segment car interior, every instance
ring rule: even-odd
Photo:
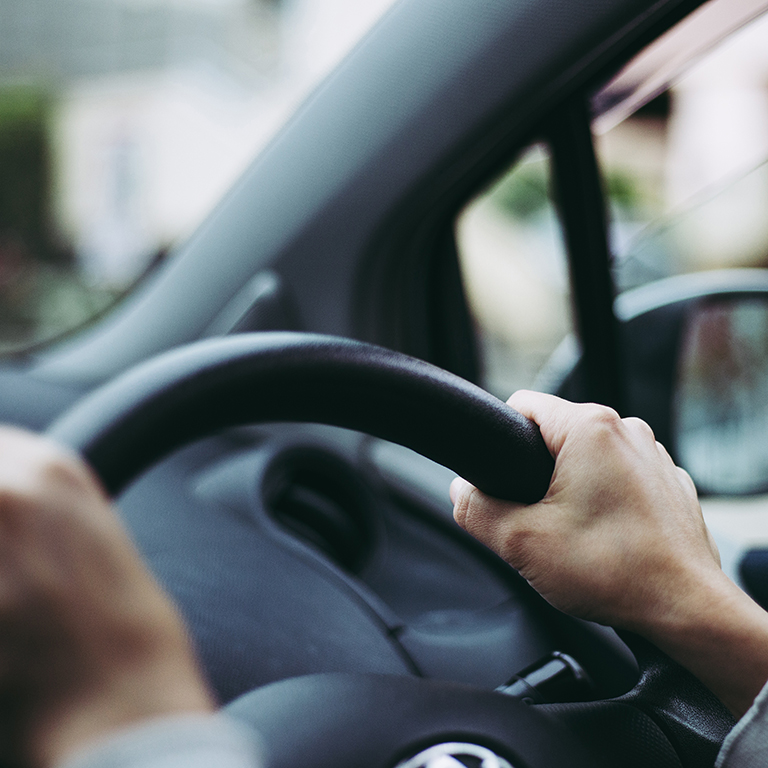
[[[765,0],[534,0],[399,0],[293,114],[197,231],[115,305],[73,334],[6,356],[0,367],[0,420],[50,434],[81,452],[98,472],[150,568],[181,609],[212,687],[233,715],[253,725],[263,742],[266,766],[440,766],[437,745],[455,745],[456,766],[711,766],[734,718],[696,679],[639,638],[563,615],[539,597],[519,575],[454,524],[446,488],[457,473],[498,497],[530,503],[546,493],[553,462],[532,424],[502,405],[508,383],[492,355],[503,335],[525,325],[536,282],[490,286],[500,294],[489,300],[475,274],[472,227],[491,199],[540,206],[523,214],[557,245],[536,263],[556,293],[540,299],[559,343],[526,364],[537,372],[529,384],[573,400],[600,402],[645,420],[706,497],[754,497],[768,490],[768,450],[756,447],[766,430],[768,275],[757,255],[703,269],[669,256],[673,240],[727,190],[751,182],[743,174],[684,212],[662,213],[640,230],[621,207],[621,176],[610,163],[611,133],[632,120],[658,120],[675,79],[768,11]],[[768,597],[767,560],[760,551],[738,552],[733,571],[758,600]]]

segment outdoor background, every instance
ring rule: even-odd
[[[0,0],[0,353],[23,349],[64,333],[106,308],[167,253],[172,245],[190,234],[311,88],[391,4],[391,0],[23,0]]]

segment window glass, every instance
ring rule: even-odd
[[[550,161],[546,148],[538,144],[526,151],[510,171],[466,207],[457,220],[456,232],[462,272],[471,312],[476,325],[482,360],[485,387],[504,399],[515,390],[524,387],[547,388],[547,362],[570,329],[567,267],[561,235],[550,193]]]
[[[739,31],[691,65],[670,88],[634,114],[597,137],[598,152],[605,175],[617,183],[609,184],[616,279],[620,289],[631,288],[670,275],[710,269],[768,266],[768,124],[768,17],[763,16]]]
[[[198,225],[297,104],[391,4],[390,0],[151,0],[1,0],[0,13],[0,354],[23,350],[67,332],[104,311]]]

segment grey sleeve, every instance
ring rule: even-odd
[[[763,688],[750,709],[739,721],[726,738],[718,756],[715,768],[761,768],[768,765],[768,682]]]
[[[155,719],[121,731],[76,753],[55,768],[262,768],[256,737],[243,726],[228,719],[222,714],[189,714]]]

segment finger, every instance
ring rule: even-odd
[[[472,493],[475,488],[462,478],[456,477],[452,482],[449,490],[449,494],[454,507],[453,514],[455,520],[460,527],[467,529],[467,517]]]
[[[576,404],[555,396],[526,390],[519,390],[508,399],[507,403],[528,418],[532,419],[539,427],[543,438],[553,457],[557,458],[570,434],[579,434],[585,426],[593,425],[601,421],[613,423],[622,421],[614,409],[594,403]]]
[[[528,390],[518,390],[507,400],[507,404],[538,425],[545,442],[551,454],[556,457],[561,448],[566,436],[566,426],[572,410],[573,404],[558,397]]]
[[[503,544],[515,527],[519,515],[527,509],[524,505],[501,501],[485,495],[466,481],[460,480],[453,484],[454,494],[454,517],[459,526],[475,538],[499,554],[503,553]]]
[[[674,464],[673,460],[666,448],[662,443],[656,441],[656,447],[658,452],[662,459],[674,467],[677,478],[685,491],[698,498],[698,492],[695,484],[692,478],[686,470]]]

